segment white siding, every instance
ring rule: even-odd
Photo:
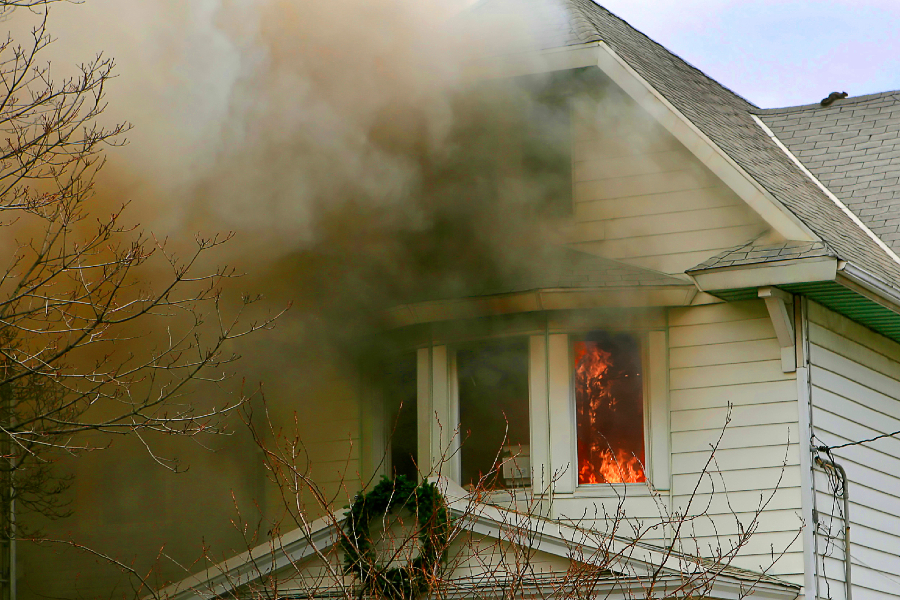
[[[797,389],[795,375],[782,372],[779,347],[763,301],[750,301],[671,310],[669,340],[673,505],[691,515],[705,514],[690,522],[686,551],[693,545],[706,555],[720,546],[726,552],[741,524],[750,525],[757,511],[761,511],[756,531],[735,561],[736,566],[752,569],[767,568],[781,551],[787,551],[769,572],[802,583],[803,563],[799,513],[801,508],[798,439]],[[707,467],[711,447],[717,441],[729,415],[729,402],[733,408],[713,462]]]
[[[568,236],[569,241],[582,250],[668,273],[680,273],[727,248],[756,237],[767,229],[765,222],[673,137],[624,94],[610,89],[597,104],[585,103],[573,118],[573,183],[575,224]]]
[[[809,311],[809,325],[812,398],[813,408],[812,423],[816,445],[835,445],[900,430],[900,346],[812,302]],[[900,439],[888,438],[871,443],[832,451],[836,461],[846,469],[849,479],[853,600],[876,599],[900,593]],[[819,516],[819,596],[844,599],[844,547],[840,514],[840,500],[835,499],[825,473],[817,469],[815,502]],[[825,534],[829,529],[838,539],[827,548]]]

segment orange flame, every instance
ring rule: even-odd
[[[620,449],[614,458],[612,450],[607,449],[593,455],[594,462],[588,456],[580,460],[579,477],[579,483],[586,484],[613,483],[637,483],[646,481],[644,470],[640,460],[636,456],[630,455],[624,449]]]
[[[618,412],[619,401],[614,392],[615,387],[611,378],[616,377],[613,367],[614,355],[593,342],[577,342],[575,346],[575,377],[578,425],[578,478],[580,484],[619,483],[639,483],[647,480],[642,462],[644,451],[642,433],[635,435],[634,431],[642,431],[640,424],[635,428],[621,427],[622,419],[640,418],[641,410]],[[630,402],[641,402],[641,398],[624,397],[627,408]]]

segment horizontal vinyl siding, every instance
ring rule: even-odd
[[[837,445],[900,430],[900,346],[812,302],[810,306],[810,371],[813,409],[812,420],[816,445]],[[900,439],[886,438],[872,443],[833,450],[834,459],[846,469],[849,481],[853,600],[884,598],[900,594],[900,470]],[[819,514],[819,596],[844,599],[844,545],[842,532],[841,499],[834,497],[825,472],[816,470],[816,508]],[[826,549],[826,531],[838,538]]]
[[[573,187],[575,224],[569,233],[568,241],[585,251],[668,273],[680,273],[727,248],[756,237],[768,228],[758,215],[669,133],[660,126],[628,97],[611,91],[591,109],[578,111],[573,120]]]
[[[733,564],[750,569],[768,568],[782,552],[786,553],[768,572],[800,581],[803,570],[802,547],[800,537],[800,508],[797,392],[795,375],[782,372],[779,347],[763,301],[749,301],[670,310],[669,335],[671,433],[673,488],[673,507],[690,515],[706,513],[709,517],[690,521],[691,534],[704,554],[731,547],[740,528],[750,526],[757,511],[761,511],[755,531]],[[713,461],[709,453],[721,436]],[[728,427],[729,403],[733,406]]]

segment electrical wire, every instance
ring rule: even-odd
[[[829,452],[832,450],[869,443],[881,439],[900,435],[900,431],[895,431],[895,432],[883,434],[868,439],[857,441],[844,443],[844,444],[829,446],[824,445],[816,447],[817,450],[824,452]]]

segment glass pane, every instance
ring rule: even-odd
[[[387,437],[389,441],[391,476],[404,475],[413,481],[417,480],[417,403],[416,354],[410,353],[399,358],[388,365],[384,390]]]
[[[574,343],[574,374],[579,484],[616,483],[633,483],[646,481],[644,469],[645,458],[642,378],[640,344],[633,335],[598,333]]]
[[[529,436],[528,340],[485,343],[475,348],[457,350],[457,361],[461,446],[461,483],[468,488],[481,484],[483,489],[493,489],[519,487],[530,484]]]

